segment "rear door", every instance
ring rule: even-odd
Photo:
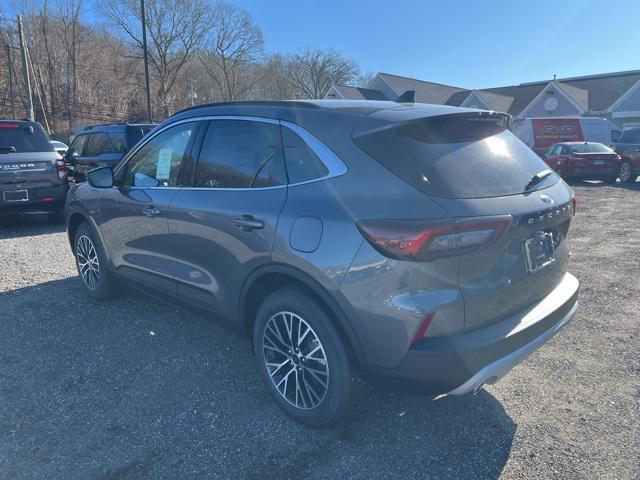
[[[201,145],[193,171],[192,187],[180,190],[172,202],[173,215],[169,222],[170,236],[176,251],[176,265],[175,274],[178,298],[202,308],[228,317],[236,311],[242,286],[249,273],[260,265],[271,261],[271,252],[279,214],[286,200],[287,191],[281,144],[279,122],[268,119],[244,119],[237,116],[210,120],[204,125]]]
[[[196,132],[197,122],[189,122],[170,127],[151,138],[136,151],[116,173],[116,186],[102,191],[99,220],[106,251],[118,272],[129,279],[160,292],[175,295],[175,285],[173,278],[175,266],[174,244],[169,235],[169,221],[172,217],[172,201],[183,182],[184,172]]]

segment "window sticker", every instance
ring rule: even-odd
[[[171,163],[174,151],[174,150],[170,148],[160,149],[158,156],[158,161],[156,171],[156,179],[160,181],[163,180],[169,180],[170,176],[171,167]]]

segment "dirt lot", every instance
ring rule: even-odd
[[[6,219],[0,225],[0,478],[60,479],[229,478],[547,478],[637,478],[640,474],[640,229],[640,189],[581,184],[575,188],[579,198],[579,212],[572,227],[572,270],[582,285],[579,313],[563,332],[500,382],[473,397],[447,397],[436,400],[389,394],[369,388],[354,418],[334,430],[308,431],[281,415],[254,372],[248,342],[199,317],[187,314],[133,293],[110,303],[97,304],[82,295],[64,230],[36,218]]]

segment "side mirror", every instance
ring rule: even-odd
[[[89,184],[93,187],[98,188],[109,188],[113,187],[114,183],[113,171],[112,171],[111,167],[102,167],[91,170],[87,174],[87,180]]]

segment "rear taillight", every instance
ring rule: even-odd
[[[57,173],[59,179],[62,180],[66,179],[68,174],[68,170],[67,165],[64,159],[64,158],[61,157],[57,159],[56,158],[55,162]]]
[[[422,220],[365,220],[358,222],[358,227],[363,235],[375,249],[387,257],[406,260],[427,261],[474,251],[489,245],[498,239],[511,223],[512,216],[503,216],[421,221]]]

